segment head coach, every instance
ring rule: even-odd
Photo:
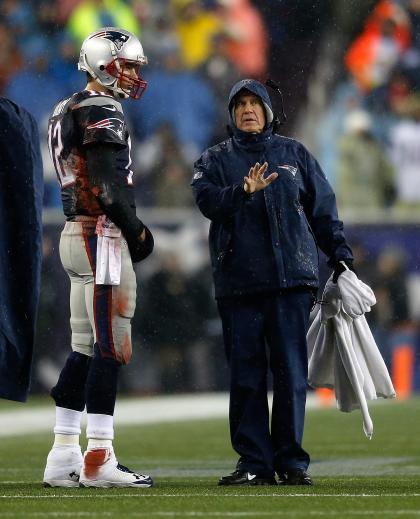
[[[307,383],[307,358],[306,335],[310,313],[318,286],[318,246],[327,256],[329,266],[335,270],[335,281],[344,268],[340,260],[352,266],[352,253],[343,233],[343,224],[338,218],[334,193],[318,163],[300,142],[275,134],[271,101],[265,87],[256,80],[244,79],[233,86],[229,99],[231,137],[204,152],[194,166],[192,188],[198,208],[211,222],[209,237],[210,251],[216,297],[222,322],[225,349],[230,369],[230,404],[229,415],[232,446],[239,455],[236,470],[219,480],[219,485],[277,484],[275,473],[282,485],[312,485],[312,480],[307,471],[311,458],[302,447]],[[273,403],[270,429],[267,393],[267,375],[269,365],[273,380]]]

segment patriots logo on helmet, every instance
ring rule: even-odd
[[[92,37],[101,37],[109,40],[114,43],[118,50],[121,50],[124,44],[128,41],[129,37],[129,36],[122,33],[118,31],[103,31],[93,35]]]
[[[105,129],[115,133],[122,141],[123,137],[124,122],[117,118],[107,118],[87,126],[87,129]]]

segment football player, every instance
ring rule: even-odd
[[[153,483],[150,476],[136,473],[119,464],[114,453],[112,441],[114,437],[113,417],[120,366],[129,363],[132,350],[131,339],[131,320],[134,314],[136,295],[136,276],[132,264],[146,258],[153,250],[153,238],[151,232],[136,215],[130,153],[130,139],[120,101],[128,98],[139,99],[148,85],[140,76],[140,68],[147,63],[141,43],[136,36],[122,29],[106,27],[89,35],[82,44],[78,68],[87,74],[87,88],[56,104],[49,122],[48,139],[50,152],[61,187],[63,208],[66,220],[60,241],[60,259],[70,279],[71,344],[72,350],[51,393],[56,405],[55,441],[48,457],[44,475],[44,485],[66,487],[82,486],[95,487],[150,487]],[[88,447],[83,457],[79,444],[80,422],[86,405]]]

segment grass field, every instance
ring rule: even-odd
[[[44,464],[52,439],[52,434],[0,439],[0,518],[64,517],[99,518],[212,518],[216,517],[258,519],[290,517],[294,519],[309,518],[407,518],[420,517],[420,398],[403,402],[385,402],[370,406],[375,428],[373,440],[367,440],[363,433],[360,412],[345,414],[334,409],[308,410],[304,445],[312,456],[311,473],[315,481],[314,487],[265,487],[225,488],[216,486],[218,477],[233,470],[236,458],[229,446],[227,420],[199,421],[119,428],[115,447],[120,461],[131,468],[150,473],[155,478],[155,487],[141,491],[133,489],[44,489],[41,485]],[[0,410],[11,409],[11,404],[2,404]]]

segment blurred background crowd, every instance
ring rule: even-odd
[[[213,298],[207,247],[208,224],[195,208],[190,189],[191,165],[206,147],[226,138],[227,98],[231,86],[240,78],[250,77],[265,81],[269,76],[281,84],[288,118],[281,133],[299,139],[315,154],[337,194],[338,207],[355,254],[355,266],[360,278],[371,285],[379,301],[368,318],[401,397],[420,387],[420,132],[420,0],[206,0],[0,0],[0,93],[27,108],[36,117],[40,130],[45,175],[43,271],[33,389],[44,393],[54,384],[69,347],[67,279],[59,261],[57,244],[63,221],[59,188],[47,149],[46,130],[49,114],[55,102],[85,87],[85,75],[77,71],[78,52],[85,35],[102,26],[120,26],[139,36],[150,64],[142,72],[149,85],[141,100],[123,103],[132,138],[136,193],[139,216],[155,231],[156,252],[138,267],[138,302],[133,327],[134,356],[122,379],[123,389],[130,393],[147,394],[166,392],[223,390],[228,384],[219,322]],[[271,91],[275,110],[280,111],[280,99]],[[323,281],[330,274],[323,271]]]

